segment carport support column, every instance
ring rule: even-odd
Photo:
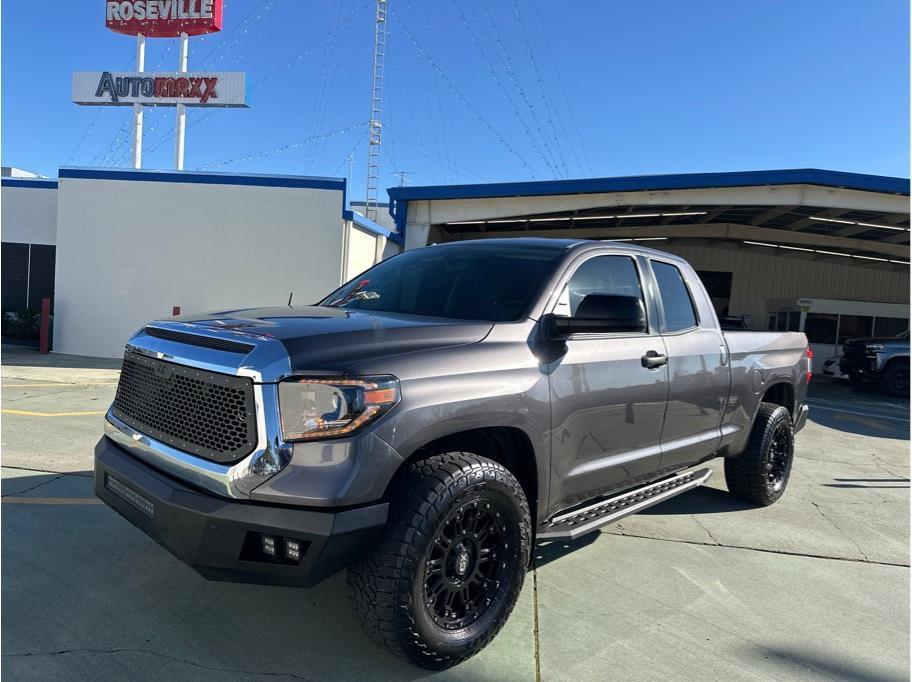
[[[186,121],[185,104],[177,104],[175,143],[175,170],[184,170],[185,125]],[[181,32],[180,37],[178,72],[186,73],[188,65],[188,34]]]
[[[406,226],[406,235],[405,239],[404,250],[423,247],[427,245],[430,225],[423,222],[408,222]]]
[[[133,166],[136,170],[141,168],[142,150],[143,122],[143,105],[137,103],[133,105],[134,115],[134,130],[132,154],[133,160]],[[145,36],[140,33],[137,36],[136,60],[137,64],[137,72],[142,73],[144,69],[145,43]]]

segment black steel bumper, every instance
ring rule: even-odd
[[[265,584],[307,587],[327,578],[362,555],[379,535],[387,520],[388,507],[386,503],[334,512],[234,501],[214,496],[183,485],[134,458],[103,436],[95,448],[95,493],[102,501],[208,579]],[[300,563],[268,558],[259,551],[261,534],[273,536],[283,542],[285,538],[297,540],[301,548]]]

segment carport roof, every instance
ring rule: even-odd
[[[584,179],[453,185],[397,187],[389,188],[388,193],[391,199],[391,211],[395,217],[396,204],[401,201],[504,197],[509,196],[546,196],[550,195],[646,191],[665,191],[687,189],[806,184],[845,189],[903,195],[910,195],[910,179],[815,169],[785,169],[736,172],[649,175]]]
[[[412,210],[410,201],[425,221],[431,218],[445,240],[518,236],[565,237],[625,240],[662,239],[707,244],[733,241],[741,249],[764,251],[772,246],[783,249],[782,255],[840,262],[849,257],[852,263],[892,269],[908,268],[909,234],[909,179],[812,169],[640,176],[474,185],[390,188],[391,208],[399,233],[404,235]]]

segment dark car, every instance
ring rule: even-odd
[[[871,383],[879,385],[884,392],[896,397],[904,397],[909,395],[909,360],[910,352],[909,330],[895,337],[861,338],[849,339],[843,347],[843,354],[840,363],[840,368],[853,384]]]

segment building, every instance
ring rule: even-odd
[[[817,370],[826,358],[836,354],[847,337],[897,333],[909,327],[909,179],[807,169],[796,170],[647,176],[494,184],[389,188],[392,215],[406,248],[453,240],[517,236],[569,237],[639,242],[686,257],[699,272],[720,315],[741,318],[751,329],[787,329],[805,331],[815,350]]]
[[[43,297],[54,298],[54,351],[97,356],[118,356],[126,339],[147,320],[170,315],[175,306],[186,312],[286,304],[292,291],[296,303],[310,303],[380,260],[401,250],[451,240],[528,235],[636,241],[684,256],[697,268],[721,316],[741,318],[752,329],[805,330],[815,350],[817,369],[850,336],[895,333],[909,327],[909,179],[814,170],[800,170],[648,176],[538,182],[390,188],[389,214],[378,224],[364,219],[357,202],[347,203],[345,179],[294,176],[61,168],[58,180],[4,177],[2,181],[3,313],[37,310]]]
[[[39,309],[41,297],[53,297],[55,352],[106,357],[121,356],[125,340],[147,320],[170,316],[175,307],[185,313],[246,307],[285,305],[293,292],[295,303],[311,303],[386,256],[399,236],[347,209],[345,179],[266,175],[61,168],[58,181],[2,178],[3,313]]]

